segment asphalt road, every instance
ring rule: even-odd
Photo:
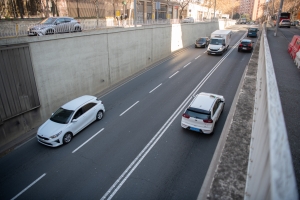
[[[250,59],[251,53],[239,53],[235,45],[247,32],[235,30],[231,42],[231,48],[222,56],[210,56],[205,53],[205,49],[196,49],[192,46],[178,52],[150,68],[138,76],[130,80],[101,97],[106,108],[106,112],[103,120],[94,123],[75,136],[70,144],[55,148],[51,148],[41,145],[34,138],[0,159],[0,199],[111,199],[183,199],[196,199],[198,195],[220,136],[221,132],[241,78],[245,68]],[[223,95],[226,100],[225,109],[218,122],[212,135],[206,135],[182,129],[180,125],[181,115],[192,99],[192,95],[203,91]]]

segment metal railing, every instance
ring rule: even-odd
[[[285,123],[274,70],[271,56],[266,34],[266,24],[264,24],[263,30],[261,38],[258,64],[257,81],[253,120],[248,168],[246,186],[244,200],[266,199],[279,200],[285,199],[294,200],[298,200],[298,195],[294,172]]]
[[[92,19],[83,19],[78,21],[80,21],[81,30],[84,31],[109,28],[118,27],[133,27],[134,25],[134,21],[129,19],[125,20],[107,19],[98,19],[100,20]],[[38,26],[38,23],[27,22],[15,23],[3,23],[2,21],[0,28],[0,38],[13,37],[26,36],[28,35],[28,31],[30,27]],[[149,20],[137,20],[137,26],[162,25],[160,24],[180,24],[182,20],[178,19],[151,19]],[[69,30],[58,31],[59,33],[64,32],[75,32],[69,28],[64,27],[64,28]],[[208,20],[202,21],[196,20],[194,21],[199,23],[204,22],[209,22],[214,20]],[[56,33],[55,31],[54,34]]]

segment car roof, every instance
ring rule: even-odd
[[[241,42],[252,42],[252,40],[246,39],[242,39]]]
[[[81,106],[87,102],[88,102],[92,100],[97,98],[96,97],[89,95],[86,95],[82,96],[72,100],[69,102],[63,105],[62,108],[69,110],[75,110],[79,108]]]
[[[210,93],[201,93],[197,95],[192,103],[191,102],[190,108],[194,108],[207,111],[210,111],[213,104],[216,100],[217,99],[215,95]]]

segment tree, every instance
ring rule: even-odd
[[[193,1],[191,0],[172,0],[172,2],[173,2],[180,6],[180,11],[179,16],[181,20],[182,18],[182,13],[187,5]],[[167,0],[167,1],[168,6],[171,0]]]

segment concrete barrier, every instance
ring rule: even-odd
[[[41,106],[37,109],[20,115],[4,122],[0,127],[0,148],[20,137],[37,127],[42,123],[60,106],[72,99],[85,94],[95,95],[164,58],[176,51],[189,46],[193,44],[197,38],[204,36],[208,36],[215,30],[220,28],[218,22],[204,22],[200,23],[145,26],[134,28],[117,28],[66,34],[60,34],[38,37],[24,37],[1,39],[0,44],[8,46],[18,44],[29,44],[31,59]],[[33,130],[32,135],[36,133]]]

